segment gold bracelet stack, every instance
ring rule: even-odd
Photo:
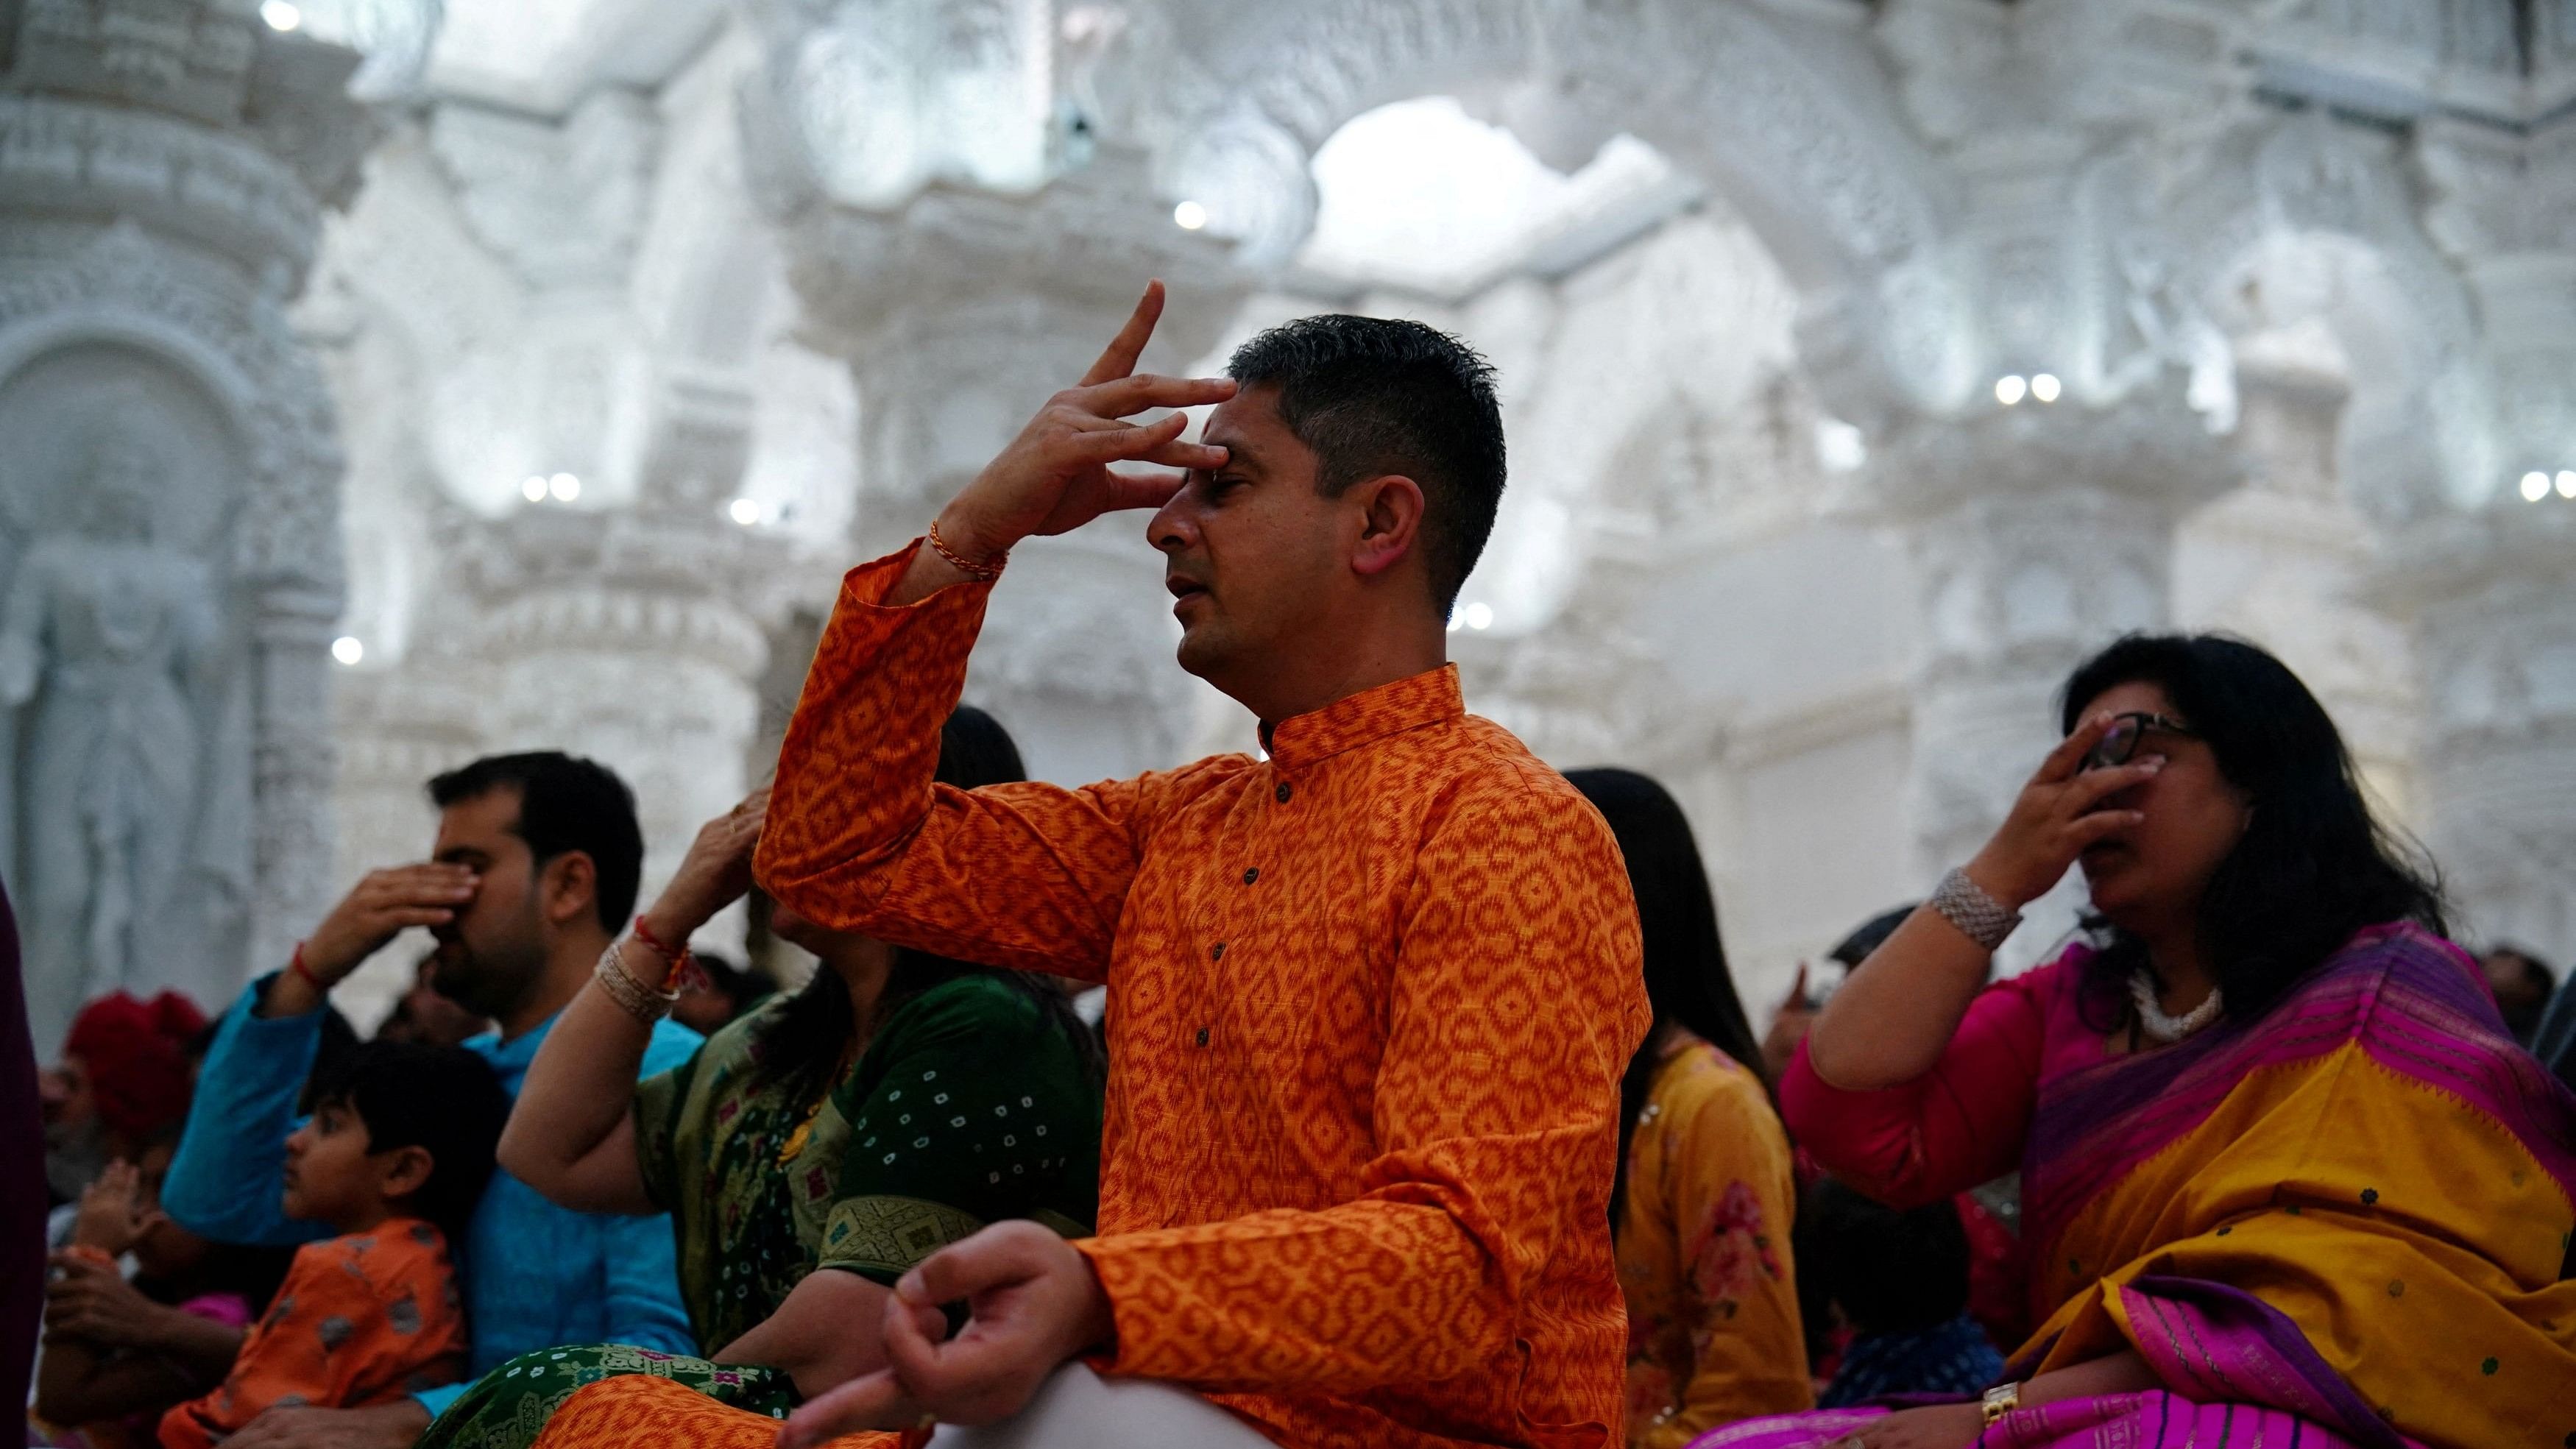
[[[647,987],[625,968],[620,947],[623,942],[612,942],[595,967],[594,976],[603,990],[617,1006],[639,1022],[649,1026],[670,1014],[680,995],[676,986],[662,991]]]

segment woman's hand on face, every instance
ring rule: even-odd
[[[2049,891],[2089,846],[2145,819],[2141,811],[2101,808],[2109,797],[2154,778],[2164,765],[2162,756],[2144,757],[2119,766],[2083,771],[2082,762],[2113,725],[2111,716],[2096,716],[2085,721],[2053,750],[2021,792],[2003,825],[1965,868],[1969,878],[2004,906],[2016,910]]]
[[[679,945],[718,911],[745,895],[752,886],[751,863],[765,820],[771,787],[763,784],[727,813],[704,824],[668,885],[647,914],[656,938]]]

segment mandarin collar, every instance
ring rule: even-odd
[[[1275,768],[1296,770],[1400,732],[1462,718],[1465,712],[1457,668],[1453,663],[1348,696],[1324,708],[1260,727],[1261,740]]]

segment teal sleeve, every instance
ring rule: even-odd
[[[433,1422],[473,1385],[468,1381],[416,1392],[411,1397],[427,1411]]]
[[[161,1205],[175,1223],[200,1236],[220,1243],[279,1246],[299,1244],[330,1236],[328,1226],[288,1220],[281,1211],[285,1137],[297,1126],[296,1103],[318,1049],[322,1012],[262,1019],[253,1010],[275,974],[252,983],[223,1018],[199,1074],[187,1121],[162,1187]]]

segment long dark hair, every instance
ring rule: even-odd
[[[2364,927],[2407,919],[2441,935],[2446,931],[2438,882],[2421,849],[2379,824],[2369,807],[2345,742],[2323,706],[2287,666],[2250,642],[2223,635],[2135,635],[2120,639],[2076,669],[2065,686],[2060,725],[2070,733],[2095,700],[2121,683],[2155,684],[2210,749],[2223,776],[2245,794],[2252,809],[2246,831],[2212,876],[2198,908],[2198,940],[2228,1018],[2258,1018],[2294,983]],[[2106,945],[2087,967],[2080,999],[2087,1024],[2106,1032],[2126,1027],[2133,1012],[2124,983],[2147,960],[2144,942],[2097,919],[2088,922]]]
[[[857,1025],[846,985],[838,973],[825,964],[781,1008],[767,1016],[753,1045],[755,1081],[784,1083],[793,1097],[808,1101],[829,1088],[857,1037]],[[1099,1038],[1076,1016],[1064,992],[1051,982],[1028,973],[981,965],[900,947],[876,1009],[880,1019],[904,1002],[943,983],[972,973],[996,976],[1028,996],[1047,1021],[1072,1039],[1095,1086],[1106,1076]],[[998,720],[979,708],[960,704],[943,726],[935,781],[964,790],[1027,779],[1025,768],[1014,741]]]
[[[1760,1051],[1731,978],[1719,934],[1716,907],[1693,832],[1677,801],[1652,778],[1622,768],[1597,768],[1571,771],[1566,777],[1605,817],[1625,859],[1640,918],[1645,979],[1654,1024],[1622,1077],[1618,1155],[1609,1213],[1615,1233],[1624,1209],[1630,1144],[1658,1064],[1655,1047],[1667,1024],[1686,1029],[1757,1071]]]

